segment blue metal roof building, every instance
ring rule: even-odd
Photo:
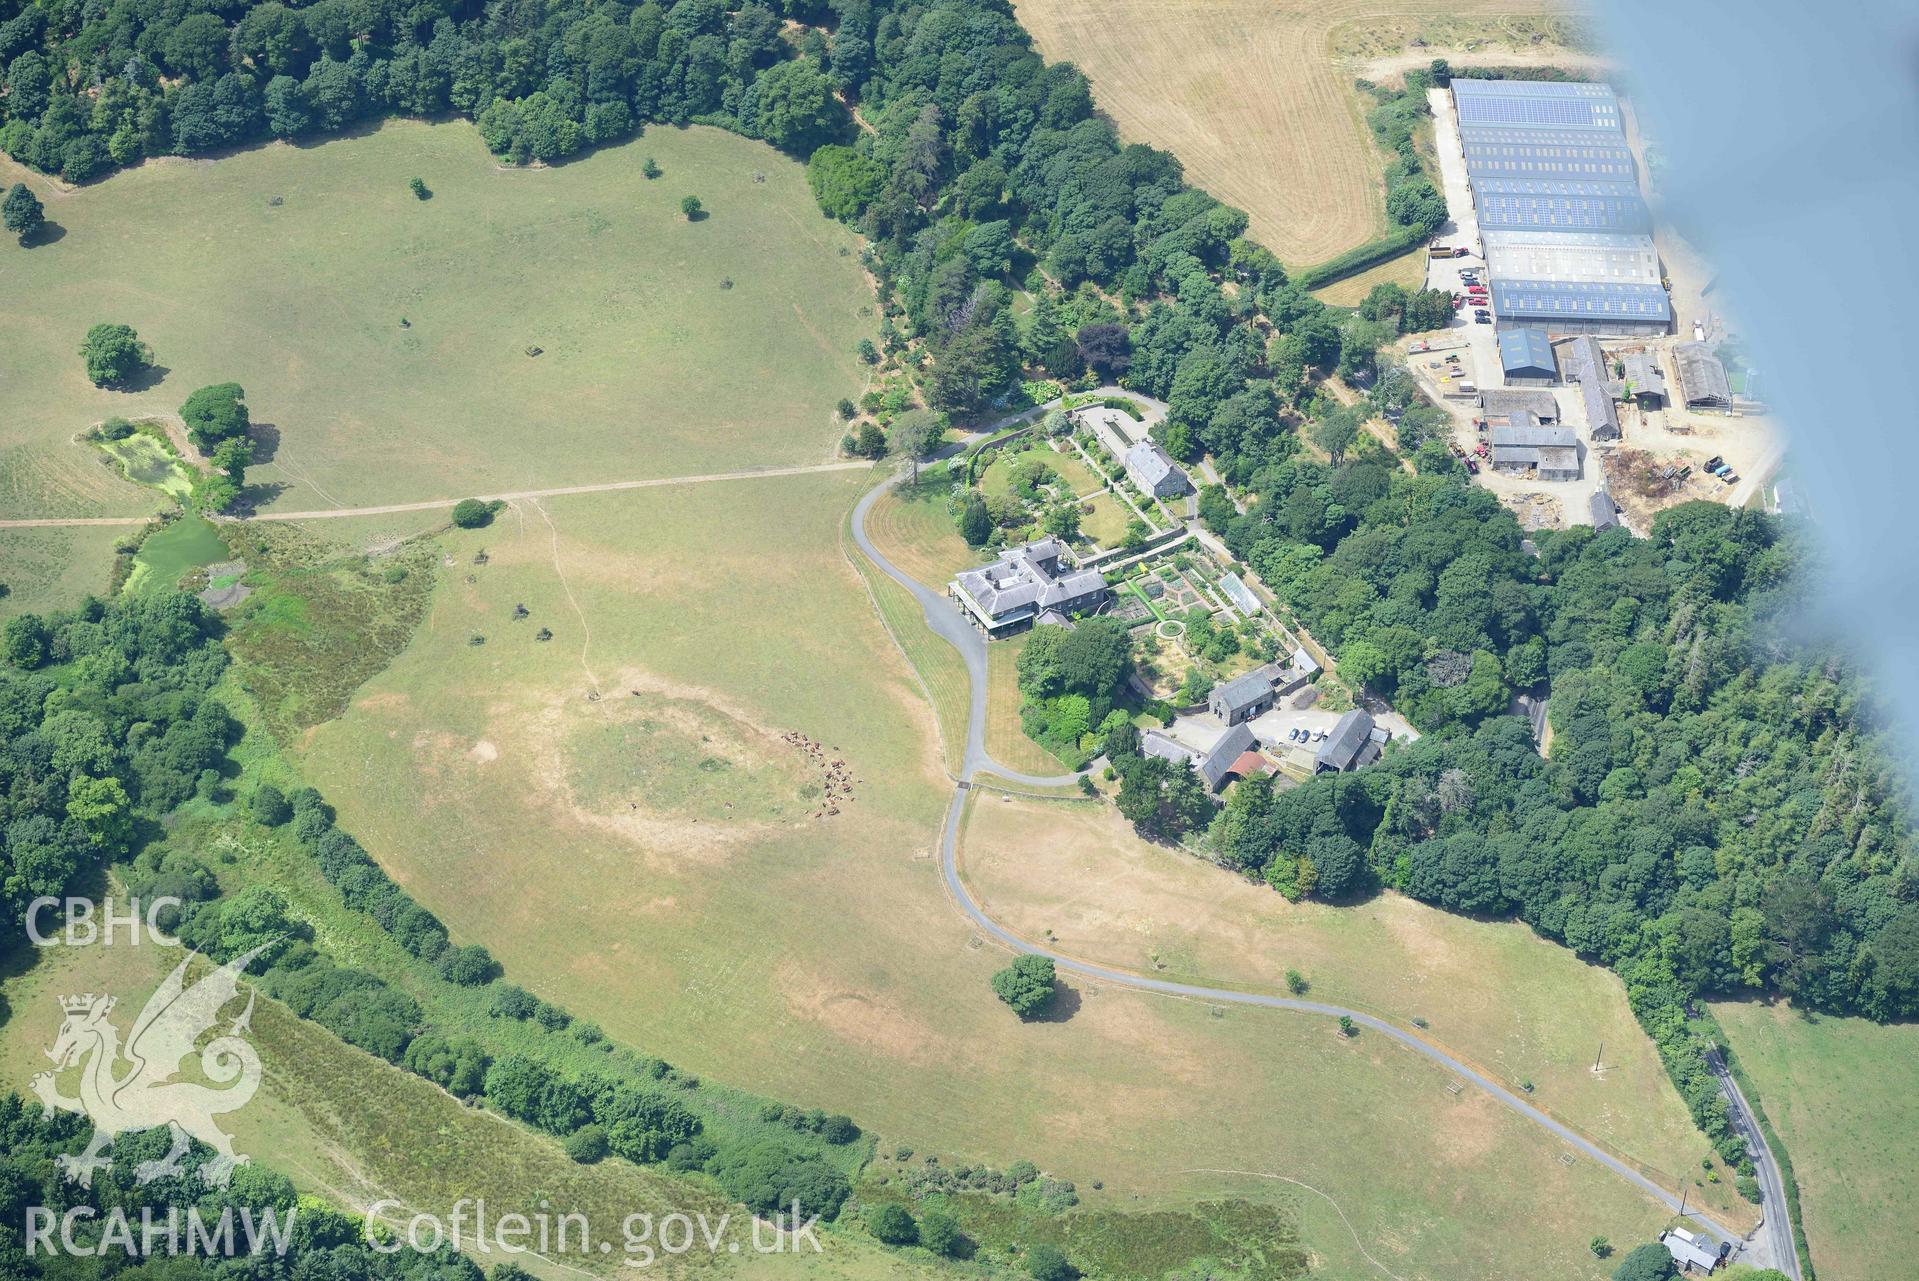
[[[1481,184],[1475,184],[1478,221],[1482,231],[1574,231],[1649,234],[1652,227],[1649,212],[1637,196],[1543,195],[1490,192]],[[1626,184],[1560,182],[1540,185],[1568,186],[1587,185],[1622,186]],[[1493,179],[1488,184],[1516,185],[1509,180]]]
[[[1617,98],[1610,86],[1592,83],[1454,78],[1451,83],[1462,128],[1480,125],[1504,125],[1623,132]]]
[[[1557,380],[1557,363],[1547,334],[1541,329],[1529,327],[1503,329],[1498,336],[1498,347],[1506,383],[1510,386],[1550,386]]]
[[[1666,331],[1671,326],[1671,304],[1664,289],[1657,285],[1598,282],[1508,280],[1494,279],[1491,285],[1494,312],[1503,326],[1537,327],[1584,333],[1632,335]]]
[[[1461,145],[1486,257],[1494,314],[1502,329],[1620,334],[1666,332],[1672,315],[1651,236],[1652,220],[1638,189],[1636,164],[1625,135],[1618,97],[1608,85],[1590,83],[1456,78],[1451,82]],[[1524,338],[1513,338],[1522,368],[1526,368]]]

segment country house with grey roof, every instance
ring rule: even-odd
[[[949,585],[949,593],[991,638],[1009,635],[1033,623],[1043,615],[1056,614],[1065,617],[1097,608],[1108,598],[1106,578],[1098,570],[1078,568],[1058,539],[1048,538],[1007,549],[992,564],[961,572]]]
[[[1191,486],[1188,478],[1159,445],[1151,440],[1141,440],[1130,447],[1125,453],[1122,460],[1128,476],[1141,491],[1156,498],[1170,497],[1185,493]]]

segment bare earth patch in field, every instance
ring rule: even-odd
[[[453,560],[415,643],[302,747],[304,770],[339,806],[342,824],[460,937],[484,940],[517,981],[688,1070],[797,1104],[851,1114],[880,1138],[951,1158],[1003,1164],[1023,1155],[1077,1184],[1093,1208],[1150,1211],[1235,1195],[1295,1206],[1340,1275],[1363,1266],[1347,1230],[1282,1185],[1197,1170],[1279,1170],[1336,1196],[1368,1243],[1400,1241],[1393,1268],[1403,1276],[1600,1275],[1584,1244],[1597,1231],[1625,1240],[1658,1222],[1656,1207],[1592,1165],[1559,1163],[1559,1144],[1517,1117],[1492,1117],[1475,1158],[1435,1128],[1448,1079],[1431,1065],[1381,1042],[1343,1043],[1321,1021],[1200,1006],[1077,981],[1060,1019],[1022,1025],[992,995],[988,979],[1007,954],[980,941],[945,897],[932,851],[951,785],[938,770],[923,703],[837,540],[844,514],[868,478],[840,472],[752,483],[765,488],[584,496],[548,504],[552,530],[535,512],[505,512],[492,529],[442,537]],[[592,631],[584,658],[608,700],[619,698],[618,673],[644,671],[669,690],[765,730],[801,732],[848,762],[860,799],[831,821],[740,823],[723,865],[570,818],[526,778],[541,756],[497,705],[532,708],[558,696],[587,713],[581,627]],[[412,745],[421,733],[446,736],[438,775],[419,774]],[[712,841],[726,824],[685,818],[679,840]],[[498,751],[487,763],[470,757],[482,740]],[[1492,1224],[1506,1225],[1508,1246],[1493,1247]]]
[[[1201,0],[1173,5],[1157,0],[1018,0],[1017,14],[1047,57],[1075,62],[1091,79],[1097,105],[1114,119],[1126,141],[1143,141],[1176,154],[1191,182],[1250,214],[1250,235],[1293,266],[1319,262],[1385,231],[1383,163],[1364,123],[1349,71],[1335,64],[1333,33],[1406,13],[1408,5],[1375,0]],[[1412,9],[1457,17],[1540,12],[1540,0],[1417,0]]]

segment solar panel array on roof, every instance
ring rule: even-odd
[[[1664,322],[1670,320],[1670,305],[1664,290],[1659,285],[1495,279],[1491,288],[1494,310],[1499,316],[1515,320],[1536,319],[1613,319]]]
[[[1670,322],[1671,307],[1660,281],[1658,256],[1650,237],[1651,217],[1638,190],[1636,166],[1624,133],[1617,96],[1608,85],[1551,81],[1479,80],[1452,80],[1462,147],[1484,245],[1495,313],[1502,323],[1611,329],[1662,328]]]
[[[1650,233],[1650,219],[1643,202],[1636,197],[1592,196],[1566,196],[1482,193],[1478,204],[1478,221],[1482,230],[1544,231],[1551,230],[1617,232],[1635,234]]]

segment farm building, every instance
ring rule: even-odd
[[[1157,498],[1174,496],[1185,492],[1191,487],[1186,474],[1179,468],[1157,443],[1150,440],[1141,440],[1126,451],[1123,460],[1127,474],[1142,492]]]
[[[1557,370],[1549,340],[1543,331],[1529,328],[1507,329],[1498,335],[1498,346],[1505,382],[1511,386],[1550,386],[1556,380]]]
[[[1244,777],[1265,767],[1265,759],[1259,755],[1258,742],[1250,728],[1242,723],[1229,729],[1211,749],[1198,759],[1198,772],[1211,791],[1217,792],[1231,779]]]
[[[1513,280],[1492,276],[1491,288],[1492,303],[1502,325],[1531,325],[1561,332],[1580,332],[1619,336],[1655,336],[1669,332],[1671,315],[1670,301],[1661,285],[1644,283]]]
[[[1618,440],[1621,434],[1613,402],[1615,385],[1604,352],[1597,339],[1589,335],[1583,335],[1562,345],[1563,361],[1567,380],[1578,386],[1590,435],[1594,441]]]
[[[1276,695],[1271,674],[1266,668],[1261,668],[1215,686],[1208,698],[1208,711],[1228,725],[1237,725],[1261,715],[1274,705]]]
[[[1672,312],[1651,230],[1651,218],[1637,188],[1637,173],[1614,90],[1601,84],[1456,78],[1451,83],[1464,159],[1485,253],[1494,312],[1502,327],[1625,335],[1664,334],[1670,327]]]
[[[1624,369],[1624,394],[1649,409],[1662,407],[1667,399],[1666,383],[1663,371],[1652,353],[1641,350],[1626,352],[1623,357]]]
[[[1577,437],[1571,427],[1541,426],[1533,416],[1523,412],[1511,414],[1508,425],[1491,426],[1491,461],[1494,468],[1503,471],[1531,472],[1541,481],[1577,480],[1582,474]]]
[[[1482,232],[1534,232],[1555,230],[1650,234],[1652,221],[1635,183],[1629,181],[1488,177],[1474,183],[1477,219]]]
[[[1725,1256],[1726,1248],[1716,1244],[1706,1237],[1681,1228],[1674,1228],[1662,1234],[1660,1240],[1670,1254],[1677,1269],[1685,1275],[1709,1275],[1719,1267]]]
[[[1316,773],[1341,772],[1360,768],[1377,760],[1388,736],[1386,731],[1378,727],[1369,713],[1357,708],[1344,713],[1317,752],[1314,767]]]
[[[1731,411],[1732,393],[1724,366],[1706,343],[1694,341],[1677,344],[1673,349],[1681,400],[1687,409]]]
[[[1139,738],[1139,748],[1142,755],[1164,759],[1178,763],[1191,760],[1195,753],[1160,730],[1149,730]]]
[[[1592,527],[1598,532],[1621,525],[1619,508],[1606,490],[1602,489],[1595,492],[1590,500],[1589,507]]]
[[[1005,550],[997,561],[982,567],[961,572],[949,585],[949,593],[992,639],[1022,630],[1047,614],[1067,615],[1096,607],[1108,598],[1106,578],[1096,570],[1077,568],[1063,544],[1050,538]]]
[[[1559,419],[1557,402],[1551,391],[1486,389],[1480,393],[1481,406],[1488,418],[1510,417],[1517,413],[1528,413],[1539,423],[1556,423]]]
[[[1564,282],[1612,282],[1658,286],[1661,279],[1658,256],[1649,236],[1615,233],[1547,230],[1543,231],[1487,231],[1483,236],[1489,274],[1494,278]]]

